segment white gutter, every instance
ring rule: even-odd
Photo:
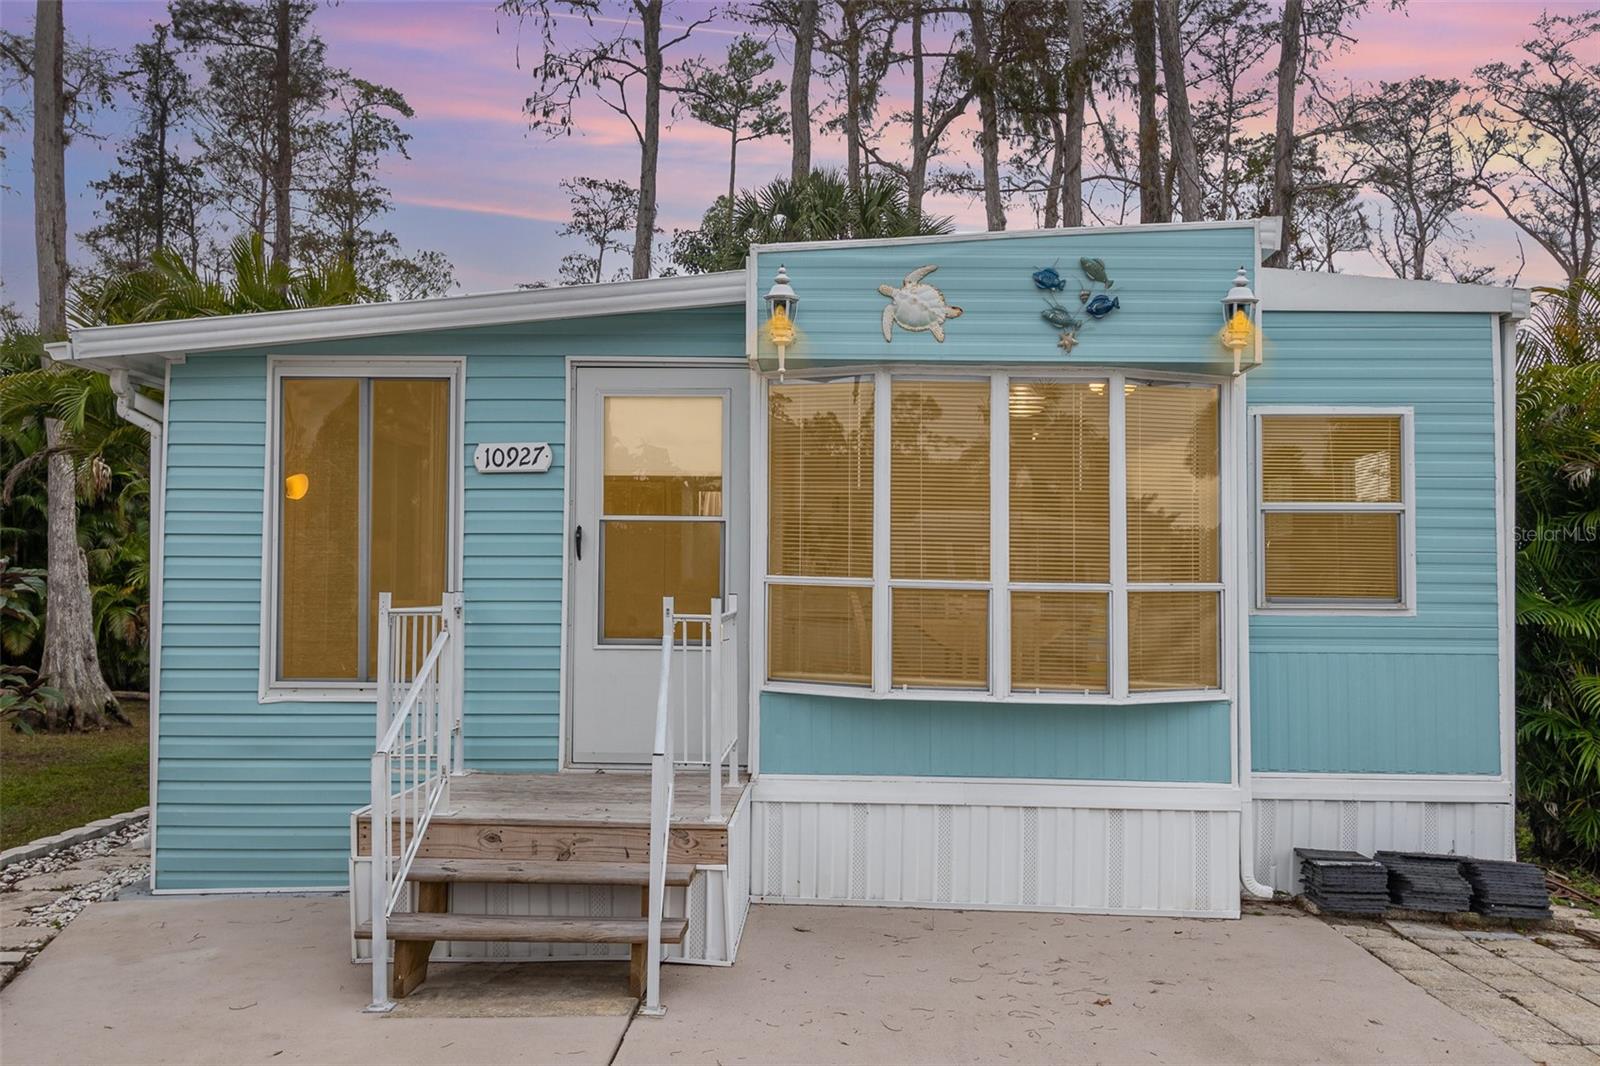
[[[1256,899],[1274,899],[1274,889],[1257,881],[1255,875],[1255,814],[1253,806],[1253,773],[1250,706],[1249,604],[1254,570],[1250,558],[1254,527],[1251,514],[1253,486],[1248,458],[1250,451],[1248,433],[1247,376],[1241,375],[1233,380],[1235,423],[1232,435],[1237,476],[1236,503],[1235,573],[1239,588],[1238,661],[1235,673],[1235,694],[1238,735],[1236,741],[1237,774],[1240,796],[1239,880],[1245,894]]]

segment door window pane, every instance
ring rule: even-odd
[[[436,606],[442,603],[447,573],[448,529],[449,382],[437,379],[379,379],[372,381],[371,520],[371,567],[367,606],[369,632],[376,634],[378,593],[390,592],[394,607]],[[376,677],[376,636],[368,640],[368,677]]]
[[[896,587],[892,592],[892,683],[895,687],[986,689],[989,683],[988,660],[988,592],[984,590],[944,590]]]
[[[896,381],[892,383],[891,536],[891,577],[988,581],[990,564],[989,381]]]
[[[604,398],[604,513],[613,515],[716,516],[722,515],[723,396],[608,396]]]
[[[1267,596],[1271,599],[1313,599],[1332,598],[1394,602],[1400,599],[1400,513],[1271,512],[1265,515],[1265,567]]]
[[[711,598],[720,596],[722,565],[722,522],[609,520],[602,523],[602,640],[659,640],[662,634],[662,599],[672,595],[676,613],[708,614]]]
[[[1140,383],[1126,387],[1128,581],[1133,582],[1212,582],[1220,580],[1219,523],[1219,401],[1217,387]]]
[[[1220,594],[1213,592],[1183,592],[1128,592],[1129,688],[1131,692],[1219,688]]]
[[[871,380],[857,380],[772,386],[769,395],[770,486],[769,507],[769,572],[778,575],[869,578],[872,573],[874,425],[874,388]]]
[[[1011,593],[1012,621],[1012,683],[1015,691],[1107,692],[1107,661],[1108,597],[1106,593],[1017,592]]]
[[[310,680],[348,680],[357,679],[360,635],[359,609],[361,482],[361,382],[355,379],[311,378],[282,381],[280,487],[280,673],[283,678]]]
[[[871,682],[871,588],[864,587],[773,585],[769,587],[768,676],[774,679],[865,686]]]
[[[1010,575],[1013,581],[1086,583],[1110,581],[1109,403],[1104,382],[1066,384],[1037,382],[1013,382],[1010,386]]]

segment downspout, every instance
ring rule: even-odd
[[[106,370],[115,397],[115,407],[118,414],[131,424],[146,431],[149,437],[150,561],[148,607],[148,705],[149,739],[148,827],[151,855],[150,890],[158,889],[157,851],[160,726],[160,683],[164,557],[165,401],[156,401],[140,393],[125,369]],[[170,361],[163,385],[170,384]]]
[[[1235,676],[1238,735],[1236,745],[1237,770],[1240,796],[1240,820],[1239,877],[1242,890],[1249,898],[1274,899],[1274,889],[1257,881],[1255,875],[1255,813],[1253,808],[1250,700],[1249,605],[1252,601],[1255,571],[1251,557],[1254,538],[1252,473],[1249,458],[1251,454],[1247,400],[1247,374],[1234,377],[1234,396],[1235,424],[1232,436],[1236,455],[1234,467],[1237,477],[1235,513],[1235,579],[1239,593],[1236,601],[1239,605],[1238,659]],[[1263,314],[1258,311],[1256,343],[1261,344]]]

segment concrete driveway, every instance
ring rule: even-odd
[[[401,1016],[365,1016],[369,972],[344,958],[346,903],[341,899],[168,899],[96,904],[0,995],[0,1048],[7,1066],[56,1063],[903,1062],[1526,1062],[1515,1050],[1429,996],[1321,921],[1279,908],[1235,922],[861,908],[754,907],[735,969],[671,966],[664,975],[666,1019],[633,1018],[605,980],[581,997],[551,987],[571,984],[552,966],[443,966]],[[467,985],[493,993],[489,1009]]]

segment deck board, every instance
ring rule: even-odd
[[[641,772],[585,771],[548,774],[516,774],[471,772],[451,780],[448,806],[435,813],[434,823],[463,822],[504,824],[600,824],[621,827],[648,827],[650,820],[650,774]],[[710,812],[708,776],[705,771],[681,770],[675,774],[672,824],[705,827]],[[736,786],[722,785],[721,825],[726,825],[749,782],[743,775]]]

